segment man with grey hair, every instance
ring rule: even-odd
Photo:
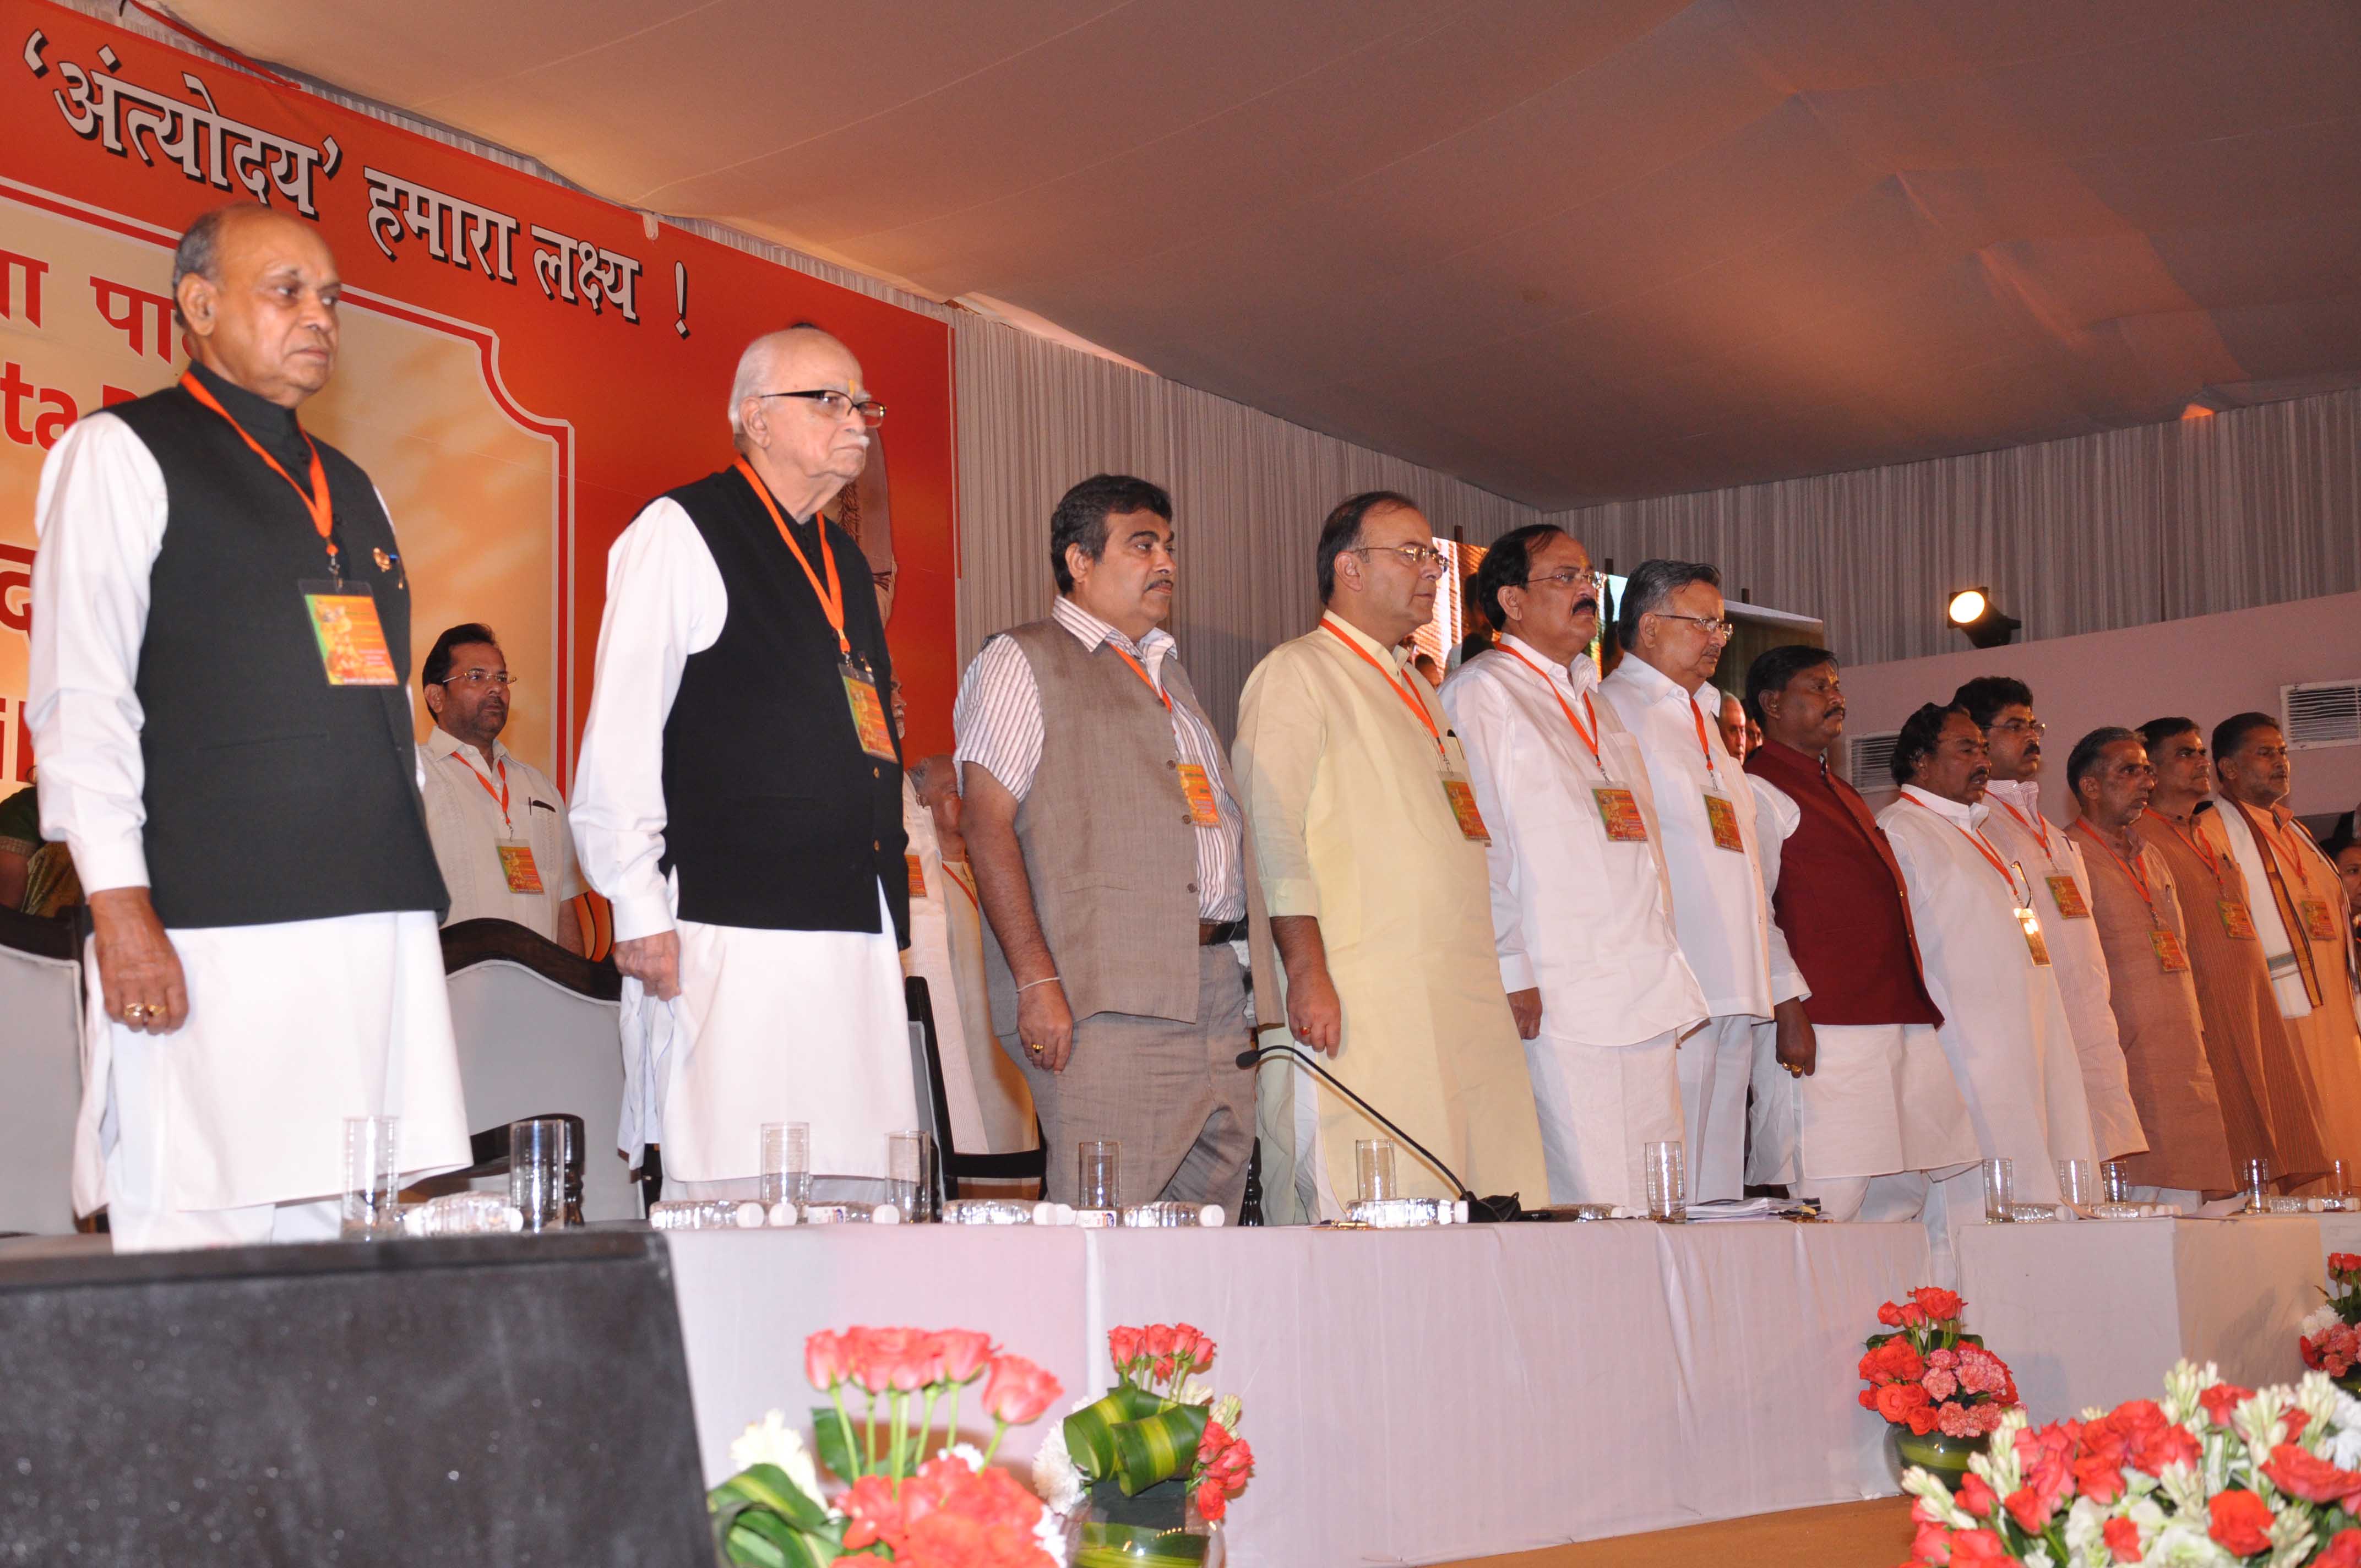
[[[1705,992],[1709,1021],[1682,1042],[1678,1054],[1689,1196],[1699,1202],[1741,1198],[1754,1026],[1809,992],[1770,913],[1762,873],[1754,794],[1719,731],[1720,695],[1709,683],[1730,632],[1717,570],[1707,565],[1651,559],[1632,572],[1620,606],[1619,632],[1627,655],[1600,685],[1599,694],[1638,741],[1653,789],[1680,946]]]
[[[818,1196],[868,1196],[884,1175],[884,1134],[912,1125],[917,1110],[898,950],[909,938],[900,749],[886,711],[893,677],[879,609],[859,544],[819,513],[862,470],[884,407],[870,397],[852,353],[827,332],[804,324],[755,340],[741,356],[729,413],[739,460],[650,503],[615,543],[572,817],[583,873],[613,902],[627,1079],[622,1147],[632,1156],[661,1136],[668,1184],[695,1198],[754,1195],[763,1123],[807,1122]]]
[[[401,1171],[419,1175],[466,1164],[469,1146],[435,927],[448,901],[422,809],[409,699],[409,588],[383,503],[365,471],[305,430],[296,411],[329,383],[339,346],[337,267],[313,225],[244,203],[201,216],[175,251],[173,302],[194,359],[177,385],[82,419],[49,454],[38,488],[29,699],[44,838],[69,844],[94,922],[73,1197],[79,1212],[105,1204],[118,1251],[333,1238],[338,1234],[346,1117],[399,1117]]]

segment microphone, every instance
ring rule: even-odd
[[[1239,1069],[1252,1069],[1270,1056],[1282,1055],[1293,1058],[1345,1096],[1440,1172],[1468,1205],[1471,1220],[1516,1219],[1514,1201],[1510,1203],[1510,1212],[1503,1214],[1495,1203],[1477,1197],[1454,1170],[1322,1066],[1309,1054],[1289,1042],[1242,1050],[1234,1060]]]

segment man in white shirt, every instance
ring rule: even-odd
[[[886,714],[892,671],[868,564],[856,543],[819,510],[861,472],[884,407],[868,395],[858,362],[840,340],[807,324],[757,339],[741,356],[728,406],[738,461],[650,503],[613,545],[593,692],[571,816],[584,874],[613,902],[627,1085],[621,1146],[634,1160],[660,1129],[667,1190],[708,1199],[755,1195],[763,1123],[807,1123],[816,1196],[857,1198],[883,1192],[888,1134],[917,1124],[899,948],[906,943],[908,892],[899,746]]]
[[[494,633],[478,622],[446,629],[422,664],[422,688],[434,724],[424,743],[423,798],[435,854],[453,904],[444,924],[489,917],[522,925],[573,953],[584,952],[574,900],[584,892],[561,793],[541,771],[513,755],[498,739],[509,718],[512,680]]]
[[[1473,585],[1500,638],[1493,649],[1470,658],[1442,688],[1442,703],[1465,747],[1480,812],[1491,833],[1487,856],[1501,981],[1526,1046],[1553,1201],[1609,1203],[1645,1213],[1644,1145],[1683,1140],[1677,1041],[1707,1018],[1706,1000],[1677,943],[1649,775],[1632,737],[1570,674],[1596,635],[1598,579],[1583,544],[1549,524],[1516,529],[1490,546]]]
[[[1963,709],[1927,704],[1912,715],[1899,733],[1892,766],[1903,795],[1877,818],[1904,872],[1929,993],[1944,1015],[1938,1035],[1975,1128],[1982,1158],[2009,1158],[2017,1201],[2058,1202],[2057,1160],[2096,1158],[2080,1060],[2026,877],[1986,833],[1986,750],[1982,733]],[[1983,1216],[1980,1171],[1972,1170],[1935,1182],[1927,1217],[1938,1246],[1948,1234]]]
[[[1704,992],[1710,1020],[1682,1044],[1678,1057],[1691,1200],[1711,1201],[1742,1197],[1744,1148],[1754,1025],[1773,1017],[1777,1004],[1809,993],[1770,914],[1760,868],[1754,797],[1745,775],[1719,737],[1719,694],[1708,683],[1730,633],[1715,567],[1653,559],[1633,571],[1624,592],[1618,625],[1626,655],[1598,690],[1638,743],[1653,786],[1681,948]]]
[[[2035,713],[2030,687],[2008,676],[1982,676],[1964,683],[1951,697],[1985,733],[1990,773],[1984,803],[1991,808],[1985,830],[2024,876],[2047,939],[2055,978],[2065,1003],[2082,1074],[2098,1157],[2103,1160],[2143,1152],[2150,1146],[2133,1100],[2119,1025],[2111,1003],[2109,970],[2092,911],[2090,874],[2078,844],[2040,813],[2040,779],[2044,727]]]

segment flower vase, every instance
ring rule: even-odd
[[[1073,1568],[1224,1568],[1225,1550],[1221,1526],[1202,1518],[1183,1480],[1176,1477],[1143,1489],[1126,1497],[1114,1481],[1095,1482],[1068,1520],[1068,1560]]]
[[[1923,1468],[1941,1480],[1949,1490],[1956,1493],[1969,1473],[1969,1461],[1973,1455],[1988,1452],[1989,1433],[1961,1439],[1933,1431],[1922,1435],[1912,1432],[1906,1425],[1889,1424],[1885,1434],[1890,1466],[1898,1484],[1910,1468]]]

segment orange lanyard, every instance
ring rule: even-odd
[[[2070,834],[2080,828],[2084,837],[2108,853],[2134,883],[2150,911],[2153,920],[2155,914],[2155,903],[2151,888],[2144,872],[2136,861],[2126,860],[2110,842],[2084,825],[2084,819],[2079,818],[2067,829]]]
[[[1437,729],[1423,705],[1357,642],[1324,616],[1321,624],[1345,644],[1358,657],[1379,674],[1399,698],[1409,707],[1437,747],[1438,754],[1447,762],[1448,755]]]
[[[2150,806],[2144,808],[2146,814],[2162,824],[2191,850],[2214,877],[2221,891],[2227,894],[2229,886],[2223,875],[2220,857],[2205,840],[2193,817],[2191,831],[2183,831],[2178,824]]]
[[[229,423],[251,451],[296,491],[311,517],[316,532],[324,543],[332,570],[336,568],[340,553],[333,538],[333,507],[323,464],[315,444],[297,426],[310,454],[309,477],[312,485],[308,491],[269,454],[196,378],[192,370],[184,372],[178,384],[194,399]]]
[[[459,761],[475,780],[498,805],[502,816],[504,825],[512,830],[510,806],[511,798],[504,761],[497,762],[500,787],[496,792],[489,776],[480,772],[459,751],[449,752],[453,760]]]
[[[1604,772],[1599,746],[1596,738],[1597,723],[1595,708],[1587,693],[1583,694],[1585,707],[1591,717],[1591,729],[1587,730],[1545,671],[1503,641],[1497,646],[1541,676],[1570,724]]]
[[[2030,823],[2004,798],[1997,803],[2030,834],[2037,839],[2046,860],[2055,867],[2054,854],[2050,848],[2046,820],[2040,818],[2037,810],[2035,822]]]
[[[1719,786],[1718,768],[1707,737],[1701,708],[1696,704],[1693,694],[1688,694],[1687,700],[1696,724],[1698,741],[1708,767],[1709,779]]]
[[[1171,698],[1159,686],[1141,664],[1132,654],[1110,640],[1107,643],[1161,702],[1169,714],[1172,709]]]
[[[2283,871],[2291,865],[2306,894],[2312,892],[2309,872],[2303,863],[2304,857],[2299,852],[2290,852],[2283,829],[2273,819],[2270,827],[2267,828],[2256,823],[2256,813],[2243,802],[2232,801],[2233,805],[2244,815],[2258,840],[2267,837],[2276,852],[2275,857]]]
[[[1905,796],[1954,828],[1970,842],[2003,878],[2009,889],[2013,902],[2020,904],[2016,881],[2005,863],[1978,829],[1961,827],[1915,796]]]
[[[844,598],[832,551],[827,537],[825,519],[816,515],[826,574],[825,586],[819,574],[815,573],[763,481],[741,456],[734,465],[749,484],[771,517],[780,535],[813,588],[830,626],[838,637],[840,652],[849,658],[852,650],[845,632]]]
[[[951,869],[952,862],[943,862],[946,877],[961,889],[980,914],[980,905],[976,891],[970,883],[967,878]]]

